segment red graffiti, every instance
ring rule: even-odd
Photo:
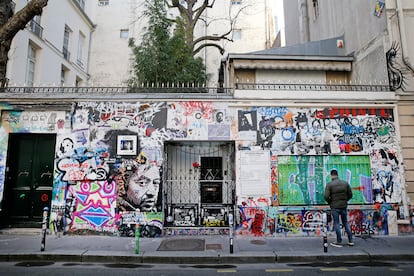
[[[316,111],[315,116],[320,119],[331,118],[341,118],[351,116],[360,116],[369,115],[380,116],[384,118],[392,118],[392,113],[393,115],[392,109],[386,109],[380,108],[382,109],[368,108],[327,108],[325,109]]]
[[[203,119],[210,119],[212,112],[213,114],[213,107],[211,102],[200,102],[193,101],[191,102],[187,102],[181,103],[185,110],[185,114],[186,116],[191,115],[193,115],[197,113],[201,113]],[[200,119],[202,118],[197,118]]]
[[[258,210],[256,213],[251,226],[251,231],[253,235],[258,236],[262,236],[263,234],[263,226],[265,215],[263,211],[262,210]]]

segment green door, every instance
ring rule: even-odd
[[[8,157],[6,173],[5,197],[6,215],[8,217],[10,225],[37,226],[42,221],[43,207],[50,207],[53,183],[53,174],[56,138],[54,134],[10,134],[9,139]]]

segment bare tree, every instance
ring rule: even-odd
[[[208,18],[204,18],[203,15],[207,9],[213,9],[216,0],[186,0],[182,1],[178,0],[167,0],[168,7],[178,9],[180,16],[175,19],[176,24],[184,30],[187,45],[193,50],[193,55],[195,55],[206,47],[216,47],[222,55],[224,53],[224,49],[218,42],[223,40],[232,41],[231,35],[238,16],[248,6],[246,5],[239,8],[236,13],[232,13],[229,9],[228,25],[228,29],[221,34],[217,35],[205,35],[197,37],[194,34],[196,26],[200,21],[204,21],[204,24],[209,25]],[[218,20],[216,18],[212,20]]]
[[[0,87],[4,87],[7,85],[6,74],[7,65],[8,59],[8,53],[10,49],[12,41],[16,34],[22,29],[24,29],[27,24],[31,20],[37,15],[41,15],[44,7],[48,4],[48,0],[31,0],[25,7],[14,14],[14,5],[12,0],[0,0]]]

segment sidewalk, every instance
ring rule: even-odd
[[[151,238],[141,238],[139,254],[135,254],[135,238],[100,236],[67,236],[57,237],[53,235],[47,235],[45,251],[40,251],[41,243],[41,230],[26,230],[8,229],[0,231],[0,261],[44,261],[69,262],[101,262],[124,263],[170,263],[203,264],[244,263],[331,262],[357,262],[392,261],[414,261],[414,236],[403,236],[393,237],[385,236],[377,237],[355,238],[355,247],[346,246],[339,248],[328,246],[328,252],[324,254],[322,238],[305,237],[297,238],[234,237],[233,253],[230,253],[230,240],[228,236],[190,236]]]

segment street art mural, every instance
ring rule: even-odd
[[[264,206],[260,207],[255,207],[239,206],[239,210],[236,214],[236,235],[259,236],[289,237],[300,236],[323,236],[323,222],[322,220],[323,212],[328,212],[328,235],[334,237],[333,221],[330,219],[329,210],[313,208],[297,208]],[[383,205],[381,208],[371,209],[364,206],[354,206],[357,208],[348,210],[349,223],[354,236],[385,235],[389,235],[388,224],[388,212],[393,208],[389,205]]]
[[[323,192],[331,169],[336,168],[344,179],[351,183],[354,195],[349,215],[354,233],[387,234],[387,209],[375,209],[373,204],[377,203],[383,206],[402,203],[402,189],[399,148],[392,108],[325,108],[255,107],[238,107],[224,102],[204,101],[159,102],[79,102],[73,105],[71,112],[57,111],[44,112],[20,111],[2,111],[0,134],[0,193],[4,189],[5,162],[7,154],[7,134],[16,132],[27,133],[43,132],[56,133],[56,144],[54,182],[51,209],[51,226],[66,232],[81,233],[106,233],[130,237],[138,226],[144,236],[160,236],[164,229],[163,196],[164,166],[164,143],[168,141],[234,141],[237,151],[264,151],[271,156],[264,159],[263,168],[269,176],[265,183],[260,183],[260,191],[268,191],[264,194],[243,195],[237,203],[237,233],[243,235],[320,235],[321,210],[313,207],[324,205]],[[206,217],[201,217],[202,211],[197,205],[176,207],[170,225],[174,226],[164,231],[169,234],[214,233],[225,233],[227,209],[220,209]],[[237,183],[246,190],[256,190],[241,183]],[[239,196],[237,188],[234,192],[235,197]],[[238,159],[225,161],[237,163]],[[199,226],[198,230],[190,229]]]
[[[314,156],[304,155],[306,156],[278,156],[278,166],[279,174],[278,179],[279,185],[279,205],[306,205],[325,204],[324,195],[324,190],[327,183],[331,181],[329,174],[332,169],[336,169],[341,179],[347,181],[350,185],[353,192],[353,197],[349,203],[352,204],[372,204],[372,196],[371,173],[369,156],[344,155]]]
[[[116,183],[113,181],[79,181],[74,185],[69,185],[66,197],[66,203],[65,210],[67,219],[66,222],[68,227],[67,232],[83,232],[87,230],[99,232],[107,232],[111,233],[115,232],[118,216],[115,212],[116,196]]]

